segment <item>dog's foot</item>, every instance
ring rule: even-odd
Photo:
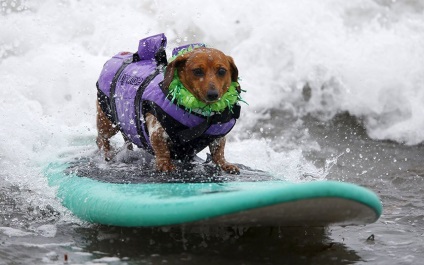
[[[115,155],[113,151],[107,151],[109,152],[105,152],[104,155],[105,161],[109,162],[110,161],[115,157]]]
[[[176,167],[169,161],[157,160],[156,163],[156,170],[160,172],[171,172],[176,170]]]
[[[220,166],[222,170],[223,170],[228,173],[233,174],[240,174],[240,172],[239,168],[235,165],[229,163],[225,163],[227,164],[224,164]]]
[[[126,142],[125,145],[127,149],[128,150],[133,151],[134,147],[133,149],[133,146],[131,142]]]

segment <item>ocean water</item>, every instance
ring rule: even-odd
[[[424,259],[424,145],[424,1],[415,0],[301,1],[136,1],[132,0],[91,2],[73,0],[53,1],[0,0],[0,264],[63,264],[66,256],[69,264],[302,264],[419,264]],[[203,42],[232,56],[238,67],[247,105],[242,106],[242,116],[229,138],[226,150],[228,160],[264,170],[289,181],[306,181],[327,179],[351,182],[373,189],[382,198],[384,213],[378,222],[364,227],[335,227],[307,230],[273,228],[249,229],[245,228],[223,229],[205,228],[201,231],[186,231],[182,229],[126,229],[97,226],[79,221],[55,199],[55,188],[49,187],[42,170],[49,162],[66,160],[95,153],[95,84],[105,60],[120,51],[136,51],[139,39],[162,32],[168,36],[168,54],[173,47],[192,42]],[[113,143],[119,148],[123,143],[118,136]]]

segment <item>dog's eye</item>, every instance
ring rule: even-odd
[[[225,75],[227,71],[227,70],[223,68],[219,68],[217,72],[218,75],[221,76],[225,76]]]
[[[201,68],[197,68],[193,70],[192,69],[193,74],[198,77],[200,77],[204,76],[204,73],[202,69]]]

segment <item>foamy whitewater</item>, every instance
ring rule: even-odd
[[[277,150],[265,139],[250,139],[245,132],[251,130],[258,119],[267,115],[268,109],[284,109],[297,118],[310,114],[327,121],[339,113],[347,112],[363,123],[369,136],[375,139],[385,139],[413,145],[424,142],[424,3],[417,1],[329,1],[212,1],[90,1],[12,1],[1,1],[0,32],[0,176],[11,183],[30,187],[39,193],[45,193],[47,185],[41,170],[49,162],[92,153],[96,150],[95,107],[96,90],[95,84],[104,62],[119,51],[135,51],[140,38],[164,32],[168,38],[168,55],[173,47],[192,42],[204,42],[225,52],[233,57],[239,69],[242,88],[248,91],[243,96],[249,105],[242,108],[243,115],[232,134],[226,150],[228,160],[245,164],[293,179],[303,173],[325,175],[325,169],[316,168],[303,159],[301,145],[288,150]]]

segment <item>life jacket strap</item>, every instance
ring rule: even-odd
[[[238,119],[240,115],[241,108],[239,104],[235,104],[232,109],[226,108],[223,112],[219,114],[215,114],[205,119],[205,121],[194,127],[186,129],[175,134],[181,143],[186,143],[191,141],[199,137],[205,133],[212,124],[216,124],[229,122],[232,119]]]
[[[166,51],[164,46],[161,46],[157,51],[155,54],[155,60],[157,64],[158,67],[163,67],[167,66],[168,63],[167,58]]]
[[[112,110],[111,111],[110,101],[109,97],[100,89],[99,84],[100,83],[96,82],[97,92],[97,99],[101,109],[108,119],[109,119],[115,126],[117,122],[113,119]]]
[[[151,82],[162,70],[163,69],[158,67],[155,71],[146,78],[145,79],[139,87],[136,94],[134,101],[135,115],[136,117],[135,122],[137,130],[138,135],[140,136],[140,140],[144,148],[148,150],[149,152],[153,153],[153,151],[150,145],[148,143],[146,138],[145,140],[143,129],[147,132],[147,128],[145,127],[146,125],[141,121],[144,121],[143,112],[143,106],[141,105],[142,101],[142,96],[144,92],[147,87]]]
[[[112,80],[110,87],[110,96],[109,94],[110,105],[112,120],[115,121],[115,125],[122,131],[120,125],[119,119],[117,113],[115,96],[116,92],[116,86],[119,78],[124,69],[133,62],[133,61],[135,57],[134,55],[133,57],[123,61],[123,63],[115,74]]]

